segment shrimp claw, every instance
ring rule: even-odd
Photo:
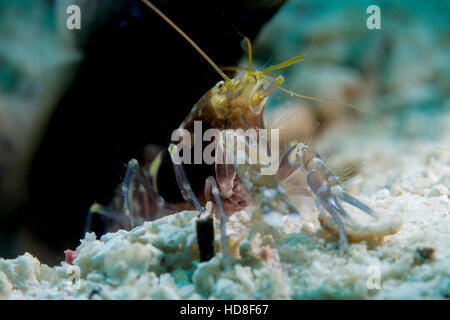
[[[318,211],[322,207],[329,213],[337,225],[339,232],[339,242],[341,251],[345,250],[348,246],[347,236],[344,227],[344,223],[341,218],[349,221],[351,218],[342,206],[339,201],[345,202],[376,218],[376,213],[370,208],[355,198],[347,194],[339,184],[337,178],[324,164],[324,162],[320,155],[315,152],[309,147],[302,143],[298,143],[289,149],[285,154],[281,162],[283,165],[292,167],[288,171],[294,172],[297,168],[301,167],[305,170],[307,183],[315,199],[316,204]]]

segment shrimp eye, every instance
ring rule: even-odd
[[[219,81],[215,86],[216,89],[220,89],[223,85],[225,82],[223,81]]]

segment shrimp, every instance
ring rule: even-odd
[[[337,178],[326,166],[321,156],[305,143],[292,143],[279,158],[279,168],[271,174],[263,174],[267,161],[276,157],[266,141],[258,144],[259,150],[255,150],[257,138],[246,133],[266,130],[263,118],[264,110],[268,97],[276,88],[300,97],[319,101],[327,99],[312,98],[291,92],[281,87],[284,80],[282,76],[272,74],[272,72],[302,60],[305,56],[297,56],[261,71],[252,69],[252,47],[249,39],[244,37],[248,47],[249,60],[247,72],[230,78],[177,26],[148,0],[141,0],[159,15],[194,47],[218,73],[223,79],[201,97],[177,130],[178,144],[172,143],[156,157],[148,169],[143,169],[135,159],[129,161],[122,187],[124,213],[130,218],[132,225],[143,220],[153,220],[168,213],[195,208],[201,216],[204,212],[202,205],[210,201],[214,203],[214,212],[219,216],[222,254],[225,261],[229,255],[227,241],[226,218],[236,212],[253,204],[265,225],[274,228],[279,226],[285,216],[298,222],[301,215],[290,199],[282,184],[298,170],[303,170],[308,188],[307,194],[313,197],[325,227],[339,237],[339,247],[343,253],[348,246],[347,232],[355,236],[359,231],[359,240],[372,236],[373,230],[351,228],[350,217],[341,204],[346,203],[377,219],[377,215],[371,208],[347,193],[339,183]],[[191,164],[192,156],[190,152],[198,141],[196,126],[199,122],[203,128],[215,130],[210,138],[214,151],[214,161],[210,163]],[[197,220],[197,237],[202,262],[214,256],[212,216]],[[90,211],[114,218],[111,209],[95,207]],[[237,152],[226,143],[229,139],[244,146],[241,153]],[[395,228],[376,229],[377,237],[395,232]],[[260,159],[252,162],[248,161],[255,153],[259,151]],[[206,152],[205,141],[200,140],[200,151]],[[184,162],[180,162],[182,150]],[[225,161],[229,156],[233,161]],[[298,193],[306,193],[299,188]]]

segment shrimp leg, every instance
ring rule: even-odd
[[[125,215],[129,217],[131,222],[131,226],[134,227],[133,216],[137,216],[147,220],[154,220],[159,210],[167,210],[172,211],[174,210],[157,192],[154,187],[152,178],[142,169],[137,160],[133,159],[128,162],[128,163],[122,187],[122,191],[124,198],[124,207]]]
[[[226,231],[226,220],[225,213],[223,208],[219,190],[215,179],[211,176],[209,176],[206,181],[205,186],[205,190],[206,198],[208,199],[211,192],[213,194],[218,211],[219,211],[220,225],[221,240],[223,257],[225,261],[228,261],[228,251]]]
[[[131,217],[131,221],[126,217],[122,214],[121,214],[106,206],[96,203],[94,203],[90,208],[87,216],[83,234],[91,231],[92,224],[92,220],[94,215],[99,215],[108,219],[116,223],[121,226],[127,226],[131,225],[132,221],[136,224],[142,223],[142,219],[133,217]]]
[[[100,215],[114,222],[120,226],[133,227],[141,223],[146,220],[154,220],[159,211],[175,211],[156,191],[153,186],[152,178],[146,174],[135,159],[131,159],[128,164],[122,186],[124,215],[117,211],[119,208],[115,206],[112,208],[95,203],[90,207],[84,229],[84,233],[91,231],[92,219],[94,215]],[[158,213],[163,214],[163,212]]]
[[[284,226],[282,219],[283,215],[288,215],[291,219],[300,220],[300,215],[295,206],[291,203],[285,190],[275,175],[268,175],[262,174],[263,165],[259,162],[255,164],[250,164],[248,160],[248,155],[250,148],[254,148],[257,146],[249,143],[243,136],[236,135],[236,138],[245,144],[248,150],[244,154],[246,161],[239,161],[235,158],[234,168],[244,187],[251,195],[255,203],[259,204],[259,206],[263,219],[269,226]]]
[[[324,163],[321,157],[309,147],[302,143],[298,143],[286,151],[280,164],[284,167],[282,172],[293,172],[300,167],[304,169],[306,173],[306,179],[310,189],[314,196],[318,211],[322,207],[329,213],[337,225],[339,232],[339,241],[341,250],[345,250],[348,246],[347,236],[344,228],[344,224],[341,217],[348,220],[349,216],[338,201],[342,201],[354,206],[366,213],[375,217],[377,217],[376,213],[370,208],[355,198],[347,194],[339,184],[335,175],[329,169],[325,167]]]
[[[197,220],[196,224],[197,232],[197,241],[199,248],[201,261],[209,261],[214,255],[214,228],[213,219],[211,215]],[[204,212],[189,182],[182,164],[178,163],[174,160],[175,156],[178,152],[176,145],[170,144],[169,151],[172,158],[173,166],[177,182],[184,199],[189,202],[192,201],[200,215]],[[206,188],[210,184],[214,196],[217,204],[222,212],[223,218],[221,216],[221,224],[222,240],[225,236],[225,223],[223,211],[217,186],[214,179],[212,180],[208,178],[206,182]],[[226,248],[226,244],[222,243],[222,248]]]

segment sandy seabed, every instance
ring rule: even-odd
[[[288,222],[277,238],[269,234],[259,233],[250,241],[242,238],[251,226],[252,215],[242,210],[229,218],[228,229],[231,249],[236,256],[230,268],[225,268],[220,253],[209,262],[200,263],[195,234],[196,212],[183,212],[146,223],[128,232],[120,230],[97,239],[94,233],[87,234],[77,249],[81,252],[71,265],[61,261],[61,266],[49,267],[28,253],[11,260],[0,259],[0,298],[5,299],[278,299],[450,299],[450,114],[444,114],[436,122],[442,129],[439,139],[418,141],[406,138],[392,139],[391,135],[378,124],[345,130],[339,127],[329,128],[317,143],[317,149],[330,149],[339,144],[335,157],[356,160],[363,164],[359,173],[347,186],[348,191],[377,211],[381,218],[375,221],[357,214],[355,210],[349,210],[354,219],[376,230],[390,223],[399,223],[398,231],[381,239],[351,243],[347,252],[340,256],[336,241],[324,237],[317,211],[309,199],[298,202],[303,221],[300,226]],[[217,250],[220,238],[216,227]]]

